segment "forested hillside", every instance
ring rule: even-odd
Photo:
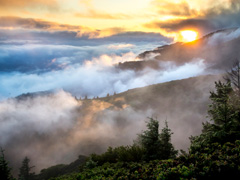
[[[147,121],[147,128],[138,135],[131,145],[115,147],[109,147],[105,153],[99,154],[91,154],[86,161],[78,165],[78,170],[72,173],[67,168],[67,166],[60,165],[43,170],[38,176],[31,172],[31,168],[29,164],[29,160],[25,158],[20,169],[19,179],[28,180],[45,180],[43,179],[58,180],[109,179],[225,179],[227,178],[236,179],[240,178],[239,160],[240,152],[240,83],[240,65],[238,62],[227,75],[221,80],[215,82],[215,90],[210,92],[210,104],[208,107],[208,113],[210,121],[203,123],[201,135],[189,137],[191,141],[188,152],[175,150],[171,140],[172,136],[175,132],[170,129],[166,119],[164,126],[160,126],[158,120],[151,118]],[[10,173],[10,170],[2,152],[1,159],[1,173],[5,179],[13,179]],[[113,97],[109,96],[101,100],[113,101]],[[84,103],[91,103],[86,98]],[[155,89],[153,85],[147,88]],[[130,100],[130,95],[127,96]]]

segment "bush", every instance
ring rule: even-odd
[[[202,180],[209,179],[240,179],[240,142],[239,140],[234,143],[226,143],[222,145],[218,143],[209,144],[199,152],[191,153],[185,156],[181,156],[175,159],[171,160],[156,160],[148,162],[131,162],[105,163],[104,165],[100,166],[90,169],[86,169],[82,172],[77,174],[73,174],[53,179],[51,180],[70,180],[75,179],[79,180],[92,179],[96,180],[105,179],[128,179],[135,180],[140,179],[144,180],[159,179],[171,180],[188,179],[198,179]]]

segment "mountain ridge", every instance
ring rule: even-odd
[[[229,29],[225,29],[216,31],[208,34],[194,41],[185,43],[179,42],[174,43],[169,45],[165,45],[158,47],[153,50],[147,51],[141,53],[135,58],[140,60],[138,61],[130,61],[118,64],[117,67],[121,69],[132,69],[137,71],[142,70],[147,67],[154,69],[163,69],[159,63],[160,62],[173,62],[179,65],[190,62],[194,59],[203,59],[210,64],[210,69],[223,69],[229,66],[229,62],[232,62],[240,57],[240,53],[237,51],[240,47],[240,32],[237,38],[234,38],[228,41],[221,40],[222,36],[231,34],[240,31],[240,28],[231,28]],[[219,36],[220,38],[219,42],[211,42],[215,40],[216,41],[215,36]]]

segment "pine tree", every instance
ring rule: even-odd
[[[175,158],[178,152],[179,151],[175,150],[171,142],[171,136],[173,133],[172,134],[171,129],[169,129],[167,121],[165,121],[165,126],[162,130],[159,136],[161,142],[161,146],[160,150],[161,154],[161,159],[166,159]]]
[[[240,124],[240,61],[238,60],[236,60],[232,67],[230,71],[228,71],[226,76],[224,77],[227,81],[231,82],[232,88],[233,88],[233,92],[230,97],[229,103],[230,102],[231,106],[232,105],[237,116],[237,120],[238,120]]]
[[[19,170],[20,171],[19,174],[18,180],[31,180],[35,179],[32,177],[34,177],[34,173],[32,173],[30,172],[33,167],[31,167],[29,166],[30,160],[28,157],[25,157],[22,162],[22,165]]]
[[[239,115],[240,107],[238,106],[236,107],[234,102],[239,100],[239,97],[235,95],[236,93],[236,89],[234,90],[231,85],[233,84],[229,78],[228,78],[226,83],[220,82],[222,81],[215,82],[215,88],[216,88],[215,92],[210,92],[210,100],[213,102],[209,105],[209,109],[208,113],[210,118],[210,122],[203,123],[203,128],[201,136],[190,137],[191,143],[190,151],[195,152],[202,148],[208,144],[217,142],[222,144],[226,142],[234,142],[235,140],[240,138],[240,122]]]
[[[160,143],[161,145],[159,138],[159,123],[158,121],[153,119],[154,118],[150,118],[149,121],[148,123],[147,121],[147,127],[148,129],[143,132],[143,133],[139,135],[140,144],[141,144],[145,151],[144,159],[148,161],[151,160],[158,159],[160,156],[159,150],[160,148]]]
[[[11,170],[8,166],[8,164],[6,160],[5,161],[4,152],[2,149],[3,148],[0,148],[1,152],[0,157],[0,179],[3,180],[11,180],[12,178],[11,174],[10,173]]]
[[[148,161],[150,160],[161,159],[166,159],[173,158],[176,156],[177,152],[171,143],[171,137],[172,133],[168,126],[167,122],[165,122],[165,126],[162,130],[161,134],[159,134],[159,123],[158,121],[153,119],[154,118],[150,118],[149,122],[147,122],[147,127],[148,129],[143,132],[143,133],[139,135],[139,139],[140,143],[144,149],[145,152],[144,159]]]
[[[225,82],[227,83],[223,83],[221,81],[215,82],[215,84],[216,92],[210,92],[210,99],[212,102],[212,103],[209,107],[208,115],[209,114],[211,118],[211,121],[213,121],[215,125],[226,125],[226,124],[230,118],[231,119],[233,114],[232,109],[232,108],[229,104],[229,99],[230,95],[233,91],[232,87],[231,86],[231,82],[229,81]]]

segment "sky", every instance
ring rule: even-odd
[[[240,2],[236,0],[157,0],[124,0],[120,1],[112,0],[34,0],[30,1],[24,0],[0,0],[0,99],[4,99],[17,96],[27,92],[49,91],[60,89],[66,90],[75,96],[80,97],[87,95],[91,97],[98,96],[104,96],[108,93],[121,92],[133,88],[190,76],[199,75],[198,72],[202,71],[202,66],[199,66],[199,70],[187,75],[177,75],[167,78],[161,74],[178,71],[174,64],[166,65],[165,71],[155,73],[163,77],[156,77],[156,81],[146,78],[146,72],[151,74],[155,71],[144,70],[141,74],[131,71],[118,72],[114,69],[114,65],[127,61],[137,61],[137,55],[147,50],[151,50],[160,46],[184,40],[182,30],[193,30],[197,32],[198,38],[216,30],[240,26]],[[90,83],[97,81],[106,88],[96,90]],[[189,65],[201,64],[202,60],[195,60]],[[188,63],[182,67],[188,67]],[[92,82],[84,79],[92,79]],[[136,78],[132,79],[129,75]],[[107,77],[116,77],[111,79]]]
[[[74,31],[78,32],[78,37],[85,36],[92,38],[97,38],[109,36],[125,32],[151,32],[160,33],[166,36],[174,37],[176,41],[179,40],[179,31],[188,28],[198,30],[201,35],[220,28],[239,25],[239,18],[240,2],[237,0],[153,0],[122,0],[120,1],[114,0],[34,0],[30,1],[26,0],[0,0],[0,25],[2,29],[27,29],[45,31]]]

